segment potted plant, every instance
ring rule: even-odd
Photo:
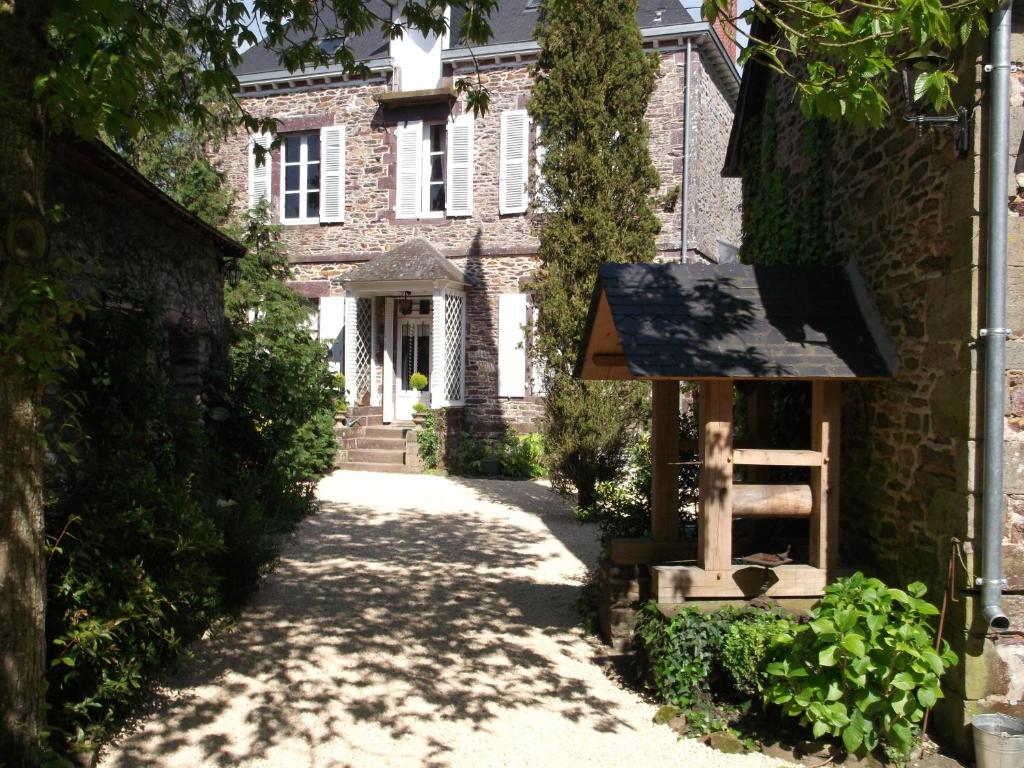
[[[428,385],[428,379],[422,372],[415,372],[410,375],[409,384],[412,390],[418,391],[422,391],[426,389]]]
[[[421,402],[417,402],[412,406],[413,416],[412,416],[414,424],[418,427],[424,426],[429,409],[427,405]]]

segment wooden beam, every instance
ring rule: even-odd
[[[722,571],[731,567],[732,554],[733,418],[733,383],[730,379],[701,382],[700,389],[699,430],[702,454],[699,485],[698,566],[708,571]]]
[[[748,518],[805,518],[811,515],[813,501],[810,485],[756,484],[744,484],[733,484],[733,516]]]
[[[609,548],[609,558],[615,565],[649,565],[653,563],[663,563],[675,561],[693,560],[695,556],[696,544],[692,541],[656,542],[648,538],[620,538],[611,540]]]
[[[655,565],[651,567],[652,577],[652,596],[659,603],[676,603],[698,599],[733,598],[752,598],[761,594],[766,575],[766,569],[754,566],[732,566],[719,570],[704,570],[697,567],[676,565]],[[771,569],[768,579],[772,582],[767,592],[768,597],[816,597],[822,595],[827,581],[825,570],[802,564],[790,564]]]
[[[786,466],[790,467],[805,466],[810,467],[821,466],[823,462],[823,456],[820,451],[805,450],[766,449],[738,448],[733,451],[734,465],[775,466]]]
[[[838,524],[840,421],[840,386],[838,382],[816,381],[812,383],[811,445],[813,450],[823,454],[822,465],[811,469],[812,506],[810,528],[810,558],[811,564],[828,572],[830,576],[834,576],[838,567]]]
[[[679,381],[654,381],[652,385],[652,417],[651,446],[652,460],[651,493],[652,514],[651,531],[653,540],[657,542],[673,542],[679,540],[679,492],[677,463],[679,459],[678,443],[679,421]]]

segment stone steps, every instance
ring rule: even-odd
[[[388,473],[419,474],[421,469],[403,464],[360,462],[353,462],[345,461],[338,464],[338,469],[350,471],[358,471]]]
[[[376,437],[360,436],[345,439],[350,442],[349,449],[377,450],[390,450],[405,451],[407,442],[404,437]]]
[[[359,463],[392,464],[405,464],[405,449],[391,450],[380,450],[349,448],[347,451],[347,461]]]
[[[348,428],[340,442],[340,451],[336,467],[344,470],[402,473],[419,473],[420,466],[414,429],[411,424],[398,423],[389,425],[377,424],[365,425],[357,424]]]

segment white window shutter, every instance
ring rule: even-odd
[[[345,126],[335,125],[322,127],[320,132],[321,150],[321,180],[320,221],[326,223],[342,222],[344,218],[345,198]]]
[[[320,298],[320,313],[319,340],[334,344],[340,337],[345,324],[345,298],[340,296],[329,296]]]
[[[500,294],[499,299],[498,328],[498,353],[499,397],[524,397],[526,393],[526,355],[525,332],[527,321],[527,294]]]
[[[422,162],[422,122],[416,121],[407,123],[396,128],[397,159],[396,164],[396,218],[415,218],[419,215],[420,206]]]
[[[504,214],[521,213],[527,210],[528,199],[527,190],[528,171],[529,123],[527,110],[514,110],[501,113],[499,197],[499,213]]]
[[[271,200],[271,178],[272,160],[269,152],[265,153],[261,165],[256,163],[255,144],[268,149],[272,142],[272,136],[266,132],[252,135],[248,145],[249,185],[249,210],[255,209],[261,200]]]
[[[447,128],[447,146],[446,212],[447,216],[470,216],[472,212],[473,190],[473,155],[474,121],[472,113],[459,115]]]

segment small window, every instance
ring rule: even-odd
[[[424,186],[424,197],[423,210],[432,213],[444,213],[446,205],[445,187],[446,129],[444,124],[425,125],[425,150],[426,166],[424,176],[427,182]]]
[[[319,133],[288,135],[282,143],[282,220],[287,223],[319,222],[320,211],[320,138]]]

